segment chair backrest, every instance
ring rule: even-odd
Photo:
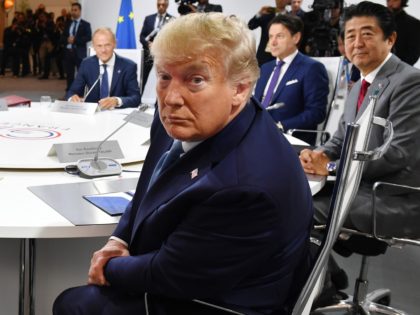
[[[378,118],[374,117],[373,115],[377,97],[375,93],[366,109],[357,122],[348,124],[341,152],[340,162],[329,208],[329,216],[326,227],[326,233],[321,245],[312,270],[307,281],[302,290],[293,310],[293,315],[303,315],[304,311],[310,309],[310,305],[312,304],[313,292],[325,268],[333,246],[339,234],[352,202],[359,186],[363,169],[363,165],[365,161],[378,158],[386,151],[392,138],[392,126],[390,125],[390,136],[381,148],[366,152],[367,147],[372,125],[377,123]]]
[[[324,121],[318,125],[317,130],[321,130],[326,131],[331,135],[334,133],[338,126],[338,121],[343,111],[343,106],[340,106],[341,100],[336,99],[339,94],[341,98],[342,93],[338,93],[340,88],[340,82],[344,70],[343,63],[343,57],[312,57],[313,59],[318,61],[322,63],[325,67],[327,71],[329,82],[329,90],[328,101],[326,111],[326,117]],[[319,133],[317,137],[316,143],[319,144],[321,140],[321,133]]]
[[[120,56],[131,60],[137,64],[137,80],[139,84],[140,90],[142,87],[142,83],[143,61],[143,49],[114,49],[115,53]],[[92,46],[88,48],[88,56],[92,56],[95,55],[95,51]]]

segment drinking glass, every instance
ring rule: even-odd
[[[52,100],[50,96],[41,96],[40,101],[41,107],[46,108],[48,108],[51,104]]]

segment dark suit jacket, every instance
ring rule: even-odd
[[[105,270],[106,277],[115,289],[137,295],[147,292],[188,301],[197,298],[225,305],[268,310],[283,308],[300,284],[295,277],[305,275],[305,268],[297,266],[307,261],[307,247],[312,215],[312,202],[311,193],[296,154],[287,141],[278,131],[269,115],[252,100],[239,115],[218,134],[204,141],[183,156],[163,173],[147,191],[150,176],[159,158],[171,145],[173,140],[168,137],[159,120],[154,121],[150,148],[142,172],[132,204],[126,210],[113,234],[128,243],[131,256],[114,258],[109,261]]]
[[[146,39],[146,37],[154,31],[155,27],[155,23],[157,15],[157,13],[154,14],[146,16],[140,33],[140,41],[142,45],[144,50],[149,50],[148,43]],[[172,18],[173,16],[167,13],[165,17],[165,21],[162,23],[164,24]],[[153,41],[154,36],[150,39]]]
[[[215,4],[209,4],[211,3],[207,4],[204,10],[204,12],[223,12],[222,7],[221,5]]]
[[[139,85],[137,79],[137,65],[131,60],[116,55],[110,91],[110,96],[120,97],[122,101],[122,105],[121,108],[130,107],[136,107],[140,104],[141,100]],[[90,88],[98,78],[99,74],[99,62],[97,56],[93,56],[83,60],[76,77],[66,95],[66,100],[75,94],[81,96],[85,95],[84,94],[85,87]],[[88,102],[98,102],[100,93],[100,83],[98,82],[85,101]]]
[[[359,112],[356,115],[356,104],[361,85],[361,81],[356,82],[348,95],[341,120],[337,131],[331,139],[322,148],[330,158],[334,160],[339,158],[347,124],[357,120],[369,103],[369,97],[375,90],[379,89],[379,95],[374,115],[385,118],[393,122],[394,136],[390,147],[383,157],[377,160],[366,163],[362,178],[362,184],[350,211],[350,218],[355,226],[361,230],[366,231],[371,231],[371,202],[370,198],[373,181],[383,181],[405,185],[420,186],[420,95],[420,71],[404,63],[397,56],[392,56],[380,70],[370,87]],[[419,196],[400,194],[391,190],[378,202],[379,218],[379,228],[382,232],[398,235],[402,232],[420,237],[420,200]],[[373,126],[368,148],[370,150],[381,145],[387,133],[381,127]]]
[[[397,37],[396,42],[394,47],[395,53],[401,60],[411,65],[414,65],[420,57],[420,38],[419,34],[420,30],[420,21],[414,17],[407,14],[403,9],[394,15],[395,19],[397,33]]]
[[[275,59],[270,53],[265,51],[268,41],[268,34],[269,24],[271,20],[275,17],[275,13],[271,14],[265,14],[258,17],[256,16],[250,19],[248,23],[248,27],[252,30],[257,29],[259,26],[261,29],[260,41],[257,50],[257,58],[259,66],[260,66],[269,61]]]
[[[323,64],[305,55],[298,53],[288,68],[272,98],[270,105],[283,102],[285,105],[281,108],[269,111],[271,115],[276,122],[280,121],[285,131],[289,129],[307,129],[316,130],[318,124],[322,122],[325,118],[329,89],[327,72]],[[265,88],[276,63],[276,59],[261,66],[261,73],[255,89],[255,97],[260,101],[262,100]],[[313,135],[302,134],[297,136],[306,141],[313,141]]]
[[[92,35],[90,23],[82,19],[81,19],[75,35],[75,41],[73,45],[77,57],[81,60],[87,57],[87,48],[86,44],[91,41]],[[65,48],[67,44],[67,38],[69,37],[70,29],[73,20],[69,20],[66,25],[64,31],[61,36],[60,41]]]

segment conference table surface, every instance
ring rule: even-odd
[[[63,163],[59,163],[56,157],[45,156],[53,143],[72,141],[101,141],[117,127],[122,124],[125,116],[129,111],[113,111],[101,112],[89,117],[75,114],[51,113],[35,104],[30,108],[11,109],[7,112],[0,112],[0,131],[20,127],[18,134],[29,134],[23,128],[34,128],[45,129],[45,126],[67,129],[61,139],[57,137],[53,139],[32,141],[2,138],[0,132],[0,198],[1,202],[0,213],[0,238],[65,238],[106,236],[111,234],[120,217],[110,216],[98,208],[92,224],[82,225],[75,225],[27,188],[35,186],[68,184],[81,185],[89,182],[96,186],[106,185],[110,181],[120,181],[129,180],[134,183],[138,177],[148,148],[144,144],[148,139],[150,129],[139,126],[129,124],[111,138],[117,140],[121,145],[125,158],[119,161],[123,164],[123,169],[136,172],[122,172],[121,175],[91,179],[83,179],[76,175],[66,173],[63,168]],[[324,184],[325,178],[309,178],[309,184],[313,194],[319,191]],[[286,136],[292,144],[305,144],[298,139]],[[40,134],[37,130],[34,134],[43,136],[47,134],[44,130]],[[23,167],[19,168],[18,161],[23,162]],[[75,130],[74,139],[70,133]],[[46,117],[48,121],[43,121],[41,117]],[[10,151],[6,154],[3,147]]]

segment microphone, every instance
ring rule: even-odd
[[[279,102],[281,103],[276,103],[272,105],[267,107],[266,110],[269,111],[281,108],[285,106],[285,103],[283,102]]]
[[[100,72],[97,79],[96,80],[85,95],[83,99],[85,101],[88,96],[100,80],[101,80],[104,73],[104,69],[105,68],[101,67],[99,68]]]
[[[269,111],[281,108],[285,106],[285,103],[283,102],[279,102],[281,103],[276,103],[272,105],[267,107],[266,110]],[[284,130],[283,126],[279,120],[276,124],[277,127],[283,132],[284,132]]]
[[[139,112],[143,112],[147,110],[148,106],[149,105],[143,104],[139,106],[138,110],[135,110],[126,117],[124,122],[113,131],[103,140],[99,144],[93,159],[83,159],[78,161],[76,167],[78,172],[81,177],[88,178],[104,177],[105,176],[119,175],[122,171],[122,167],[120,163],[114,159],[108,158],[99,158],[99,154],[103,144],[112,136],[116,133],[132,120]]]
[[[151,37],[152,38],[159,32],[160,28],[156,28],[148,35],[147,35],[145,39],[146,41],[150,41]]]

